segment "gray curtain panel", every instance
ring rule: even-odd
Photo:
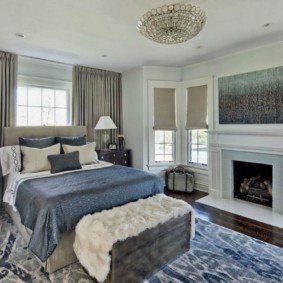
[[[101,149],[101,131],[93,130],[100,116],[110,116],[118,128],[110,132],[110,138],[112,142],[117,142],[117,134],[122,133],[122,97],[121,74],[119,73],[79,66],[74,66],[73,71],[73,125],[85,125],[87,128],[87,133],[88,141],[93,141],[94,139],[97,143],[97,148]]]
[[[15,110],[16,106],[17,76],[17,57],[16,55],[0,51],[0,147],[3,146],[3,128],[7,126],[11,126],[15,125]],[[0,165],[0,205],[2,208],[3,190],[3,185],[2,170]]]
[[[17,55],[12,54],[5,52],[0,51],[0,146],[4,145],[3,144],[3,128],[7,126],[14,126],[16,118],[16,104],[17,82]]]

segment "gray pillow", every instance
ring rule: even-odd
[[[29,138],[19,137],[19,145],[22,146],[37,148],[42,148],[49,147],[55,144],[55,137],[37,138]]]
[[[80,169],[82,168],[79,159],[79,152],[77,151],[65,154],[48,155],[48,159],[51,165],[51,173],[55,173],[72,170]]]

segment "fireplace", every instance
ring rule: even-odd
[[[259,163],[239,161],[233,161],[234,192],[234,197],[239,199],[267,206],[272,208],[272,165]]]
[[[248,213],[240,208],[242,204],[248,210],[259,209],[260,212],[257,215],[264,211],[270,211],[283,215],[283,130],[283,125],[277,126],[276,130],[269,125],[261,132],[253,132],[245,129],[234,131],[228,127],[222,130],[216,131],[209,131],[209,183],[209,193],[211,197],[215,197],[224,200],[226,199],[234,205],[236,210],[238,205],[243,214]],[[239,200],[234,197],[234,161],[239,161],[243,162],[270,165],[272,169],[271,177],[272,191],[272,207],[267,207],[262,205],[258,205],[253,203]],[[263,174],[256,172],[254,176],[249,176],[246,178],[256,177]]]
[[[259,205],[264,209],[270,209],[275,212],[283,214],[283,205],[282,207],[283,199],[283,155],[258,152],[251,152],[236,150],[225,150],[227,149],[221,151],[221,174],[219,174],[220,179],[221,183],[220,184],[219,197],[224,199],[237,200],[234,196],[234,162],[237,161],[245,163],[251,165],[256,164],[254,165],[261,164],[269,166],[267,167],[261,167],[265,169],[256,169],[260,171],[252,172],[255,169],[251,169],[251,176],[244,176],[236,177],[241,179],[257,177],[260,175],[264,179],[268,179],[262,181],[266,181],[269,179],[269,175],[264,175],[268,170],[271,176],[270,182],[272,185],[272,201],[271,203],[272,207],[267,207],[265,203],[265,205]],[[243,180],[238,183],[237,187],[241,186]],[[252,205],[260,206],[249,202],[244,202]],[[213,176],[217,176],[217,172],[216,170]],[[248,198],[251,200],[252,196]],[[242,170],[246,171],[247,169]],[[250,166],[253,168],[254,166]],[[270,173],[271,169],[272,173]]]

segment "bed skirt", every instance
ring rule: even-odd
[[[52,273],[62,268],[74,263],[78,261],[78,260],[73,249],[73,245],[75,237],[75,231],[68,231],[70,232],[65,232],[60,235],[60,239],[58,244],[53,252],[49,258],[43,263],[39,258],[36,257],[39,262],[42,266],[46,272]],[[10,205],[6,203],[3,203],[4,207],[7,212],[11,217],[19,230],[25,241],[28,244],[32,231],[23,225],[21,223],[20,217],[18,213],[14,211]]]

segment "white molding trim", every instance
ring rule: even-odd
[[[72,83],[71,81],[63,80],[58,80],[49,78],[45,78],[32,76],[23,75],[19,74],[18,77],[18,81],[19,85],[27,84],[32,85],[52,87],[56,86],[67,88],[71,90],[72,88]]]
[[[227,135],[246,135],[251,136],[249,135],[260,136],[269,136],[267,135],[274,136],[283,136],[283,132],[277,131],[248,131],[250,130],[244,131],[239,131],[235,130],[231,131],[225,130],[207,130],[208,134],[212,134]]]
[[[203,182],[195,182],[195,190],[196,190],[208,193],[209,191],[209,189],[208,184],[207,184]]]
[[[209,195],[210,195],[214,197],[218,198],[219,196],[218,190],[214,190],[209,188]]]
[[[30,57],[22,55],[21,55],[19,56],[18,57],[18,61],[25,62],[30,62],[35,65],[40,65],[38,66],[45,65],[45,66],[47,65],[55,67],[59,67],[61,68],[68,69],[72,70],[73,66],[73,65],[60,62],[47,60],[40,58]]]
[[[268,153],[272,153],[276,154],[283,155],[283,148],[265,147],[252,146],[240,145],[236,145],[218,144],[213,144],[214,143],[210,144],[211,149],[212,148],[221,148],[219,149],[224,150],[243,151],[253,152]]]

